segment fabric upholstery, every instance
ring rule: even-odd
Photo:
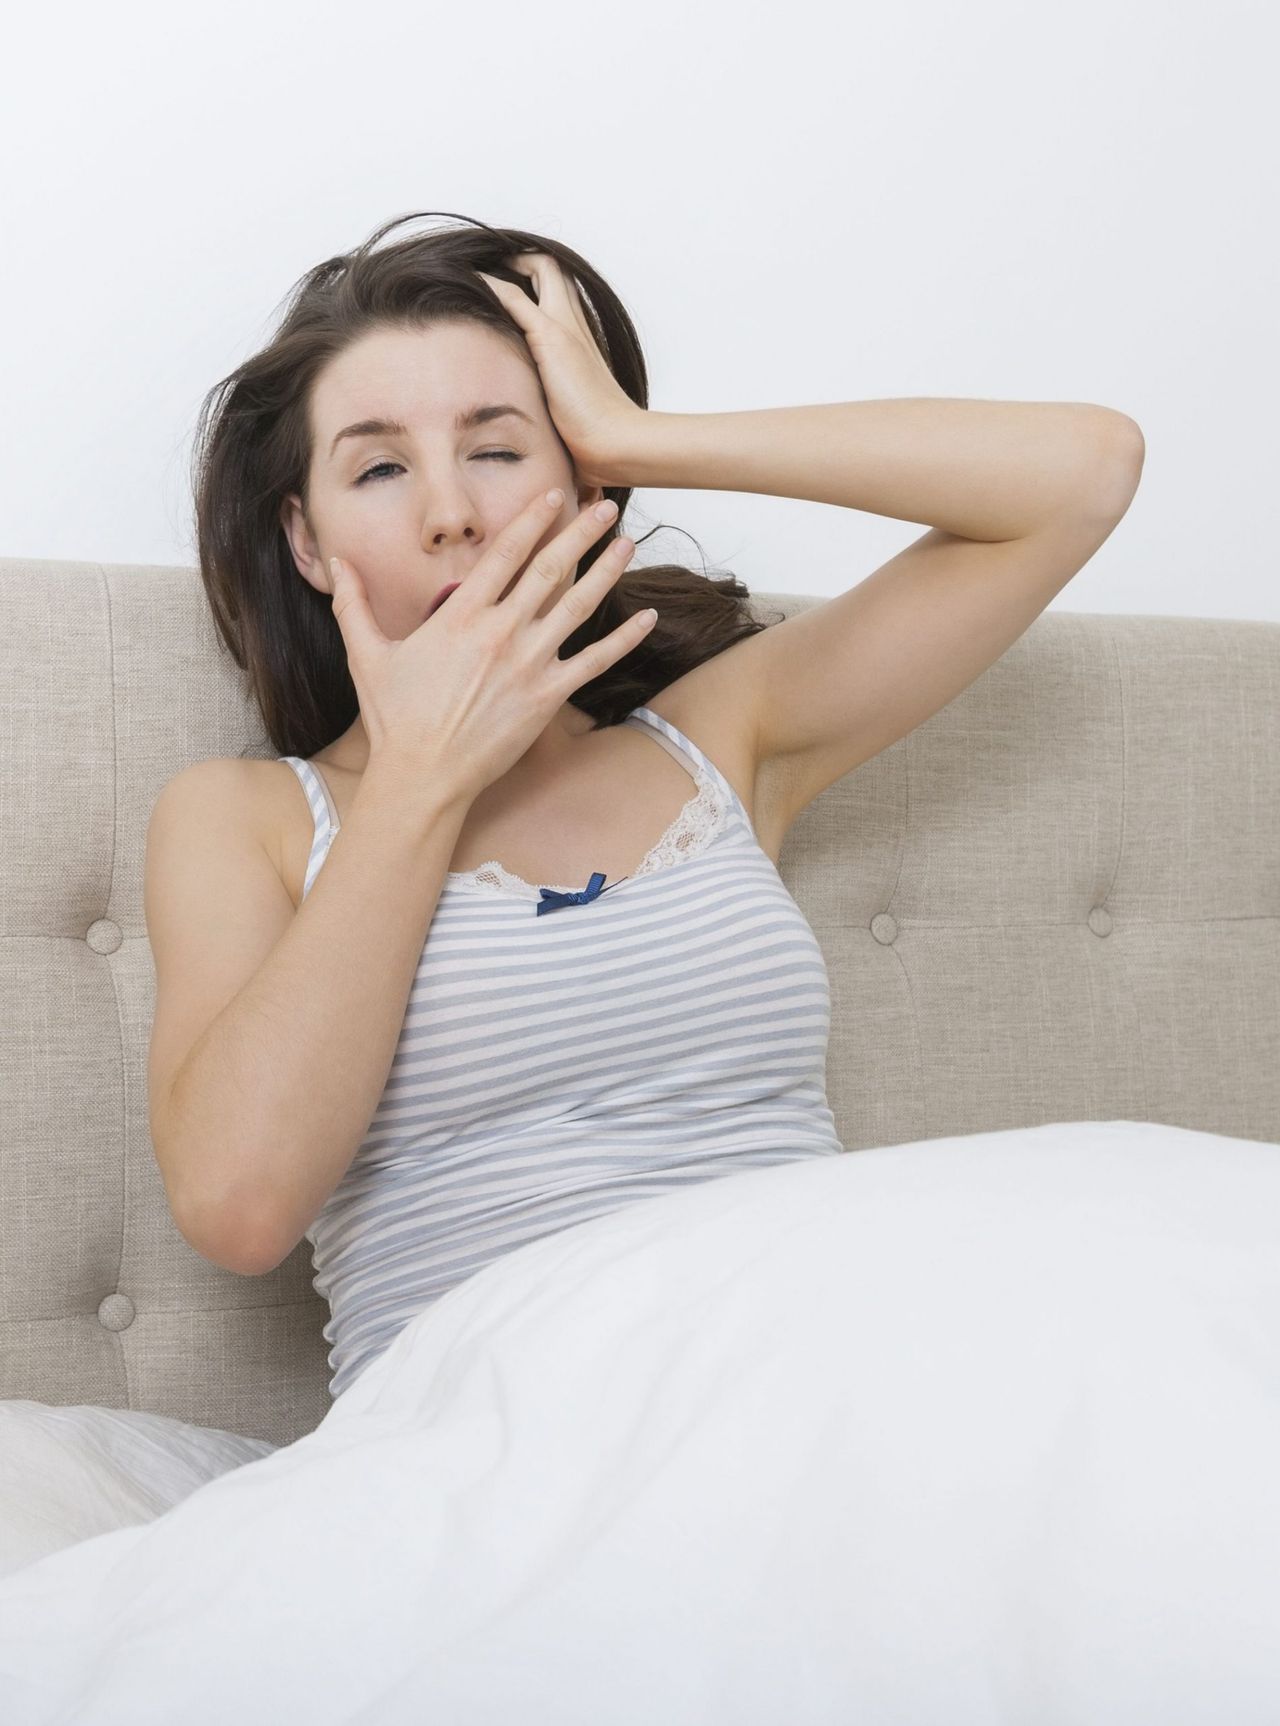
[[[1269,1142],[1280,1136],[1280,624],[1259,621],[1049,612],[943,712],[826,791],[794,823],[781,856],[781,875],[813,926],[829,971],[833,1002],[827,1092],[846,1151],[1060,1120],[1145,1120]],[[214,630],[194,568],[0,558],[0,1015],[0,1398],[135,1409],[284,1445],[313,1430],[328,1410],[322,1300],[312,1287],[306,1242],[270,1275],[249,1279],[218,1268],[191,1249],[172,1221],[148,1134],[147,1063],[155,980],[143,911],[144,834],[156,795],[182,766],[209,757],[276,755]],[[763,621],[822,603],[813,597],[757,593],[753,605]]]

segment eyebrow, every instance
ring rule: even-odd
[[[514,416],[524,420],[536,429],[536,422],[526,413],[513,404],[500,403],[477,406],[459,412],[454,419],[453,428],[456,433],[462,433],[501,417]],[[335,435],[329,455],[331,460],[341,439],[371,436],[408,436],[408,428],[400,422],[383,418],[369,418],[344,427]]]

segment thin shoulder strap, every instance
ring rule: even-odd
[[[711,759],[681,730],[647,706],[637,706],[629,717],[638,718],[651,727],[678,749],[700,770],[701,774],[714,780],[750,828],[750,816],[733,785]]]
[[[330,831],[335,834],[341,828],[336,808],[324,778],[312,764],[297,756],[284,756],[279,759],[288,763],[300,780],[312,811],[313,819],[318,827],[322,818],[327,818]]]

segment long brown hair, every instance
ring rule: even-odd
[[[447,212],[415,212],[386,223],[356,249],[318,263],[291,289],[283,318],[270,341],[210,390],[199,411],[193,459],[193,490],[199,571],[219,636],[242,671],[276,753],[308,757],[318,753],[355,722],[359,703],[330,597],[300,578],[281,522],[281,502],[295,492],[306,512],[311,458],[310,399],[318,375],[333,358],[376,326],[419,329],[442,319],[473,319],[514,343],[527,363],[536,367],[519,326],[475,272],[479,270],[516,284],[534,299],[533,283],[501,260],[524,250],[550,254],[579,286],[589,324],[606,363],[626,394],[644,409],[648,404],[647,370],[633,321],[607,282],[572,248],[540,234],[476,223],[432,230],[375,250],[384,235],[402,223]],[[614,723],[696,665],[766,627],[748,610],[749,589],[732,574],[717,579],[676,564],[632,564],[558,652],[564,659],[614,631],[632,613],[653,605],[659,620],[641,644],[570,697],[601,728]],[[631,487],[604,488],[619,508],[614,523],[579,560],[579,577],[623,530]]]

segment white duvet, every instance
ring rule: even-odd
[[[483,1726],[1275,1726],[1280,1719],[1280,1146],[1140,1122],[1064,1123],[925,1141],[743,1172],[567,1229],[492,1264],[410,1323],[309,1435],[209,1479],[157,1517],[56,1550],[0,1580],[0,1718],[6,1726]]]

